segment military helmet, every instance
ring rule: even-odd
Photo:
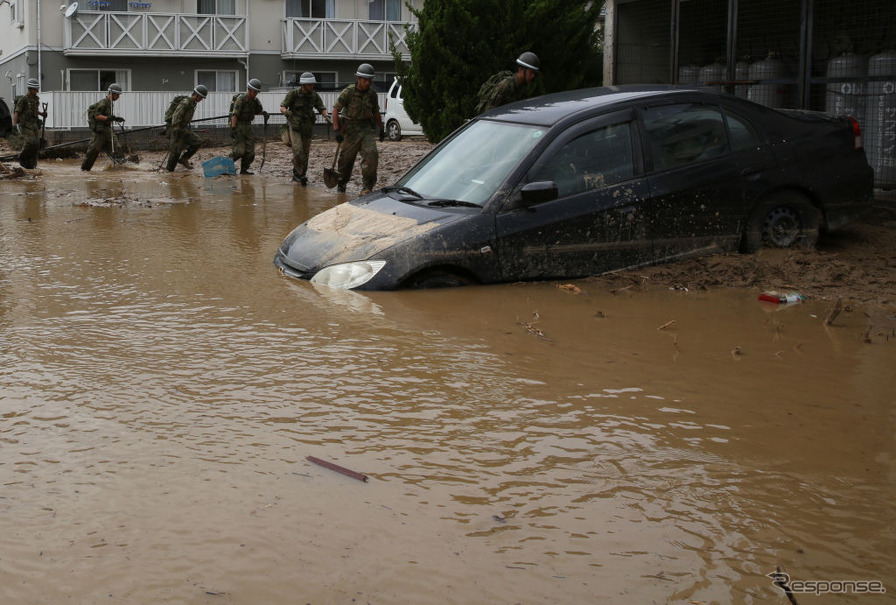
[[[29,89],[39,89],[40,87],[39,81],[35,78],[29,78],[26,83],[26,87]]]
[[[108,93],[113,94],[118,94],[118,95],[122,94],[122,89],[120,85],[116,83],[114,83],[110,85],[108,89]]]
[[[540,61],[537,55],[528,51],[523,53],[517,58],[516,63],[521,66],[532,70],[538,72],[540,68]]]
[[[374,69],[371,65],[367,63],[362,63],[359,67],[356,73],[356,76],[372,80],[374,76]]]
[[[316,79],[312,72],[308,72],[302,73],[299,81],[300,85],[309,84],[316,84]]]
[[[249,89],[257,92],[261,90],[262,84],[259,79],[253,78],[248,81],[248,87]]]
[[[194,88],[193,92],[198,95],[203,99],[207,98],[208,92],[207,86],[200,84]]]

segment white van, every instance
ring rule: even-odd
[[[385,106],[385,115],[383,119],[386,135],[391,141],[400,141],[403,135],[423,135],[423,131],[421,126],[410,119],[403,106],[402,87],[397,77],[393,82],[386,97]]]

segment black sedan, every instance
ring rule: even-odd
[[[873,175],[864,154],[859,126],[851,117],[812,112],[774,110],[730,95],[686,88],[654,87],[607,87],[554,94],[502,106],[470,121],[437,146],[395,184],[321,213],[295,228],[281,244],[274,261],[284,274],[335,287],[378,290],[581,277],[721,251],[753,251],[760,247],[814,246],[820,229],[832,230],[857,218],[871,206]]]

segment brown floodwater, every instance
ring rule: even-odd
[[[892,602],[896,587],[896,407],[896,320],[891,309],[855,308],[825,327],[826,305],[814,302],[769,309],[752,290],[634,293],[601,291],[580,280],[580,294],[550,282],[384,294],[329,291],[279,275],[271,262],[277,245],[293,226],[343,200],[320,185],[303,189],[266,175],[205,180],[197,173],[157,173],[147,164],[81,174],[76,160],[46,162],[36,180],[0,181],[0,603],[478,603],[786,603],[767,575],[779,567],[797,580],[846,593],[796,597],[802,602]],[[368,475],[366,483],[308,462],[311,455]],[[887,594],[858,596],[859,582],[881,582]]]

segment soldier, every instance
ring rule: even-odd
[[[266,121],[268,117],[268,112],[264,111],[260,102],[257,98],[258,93],[261,89],[261,82],[254,78],[249,80],[246,93],[238,95],[234,100],[231,112],[231,123],[232,149],[231,157],[234,161],[241,159],[240,174],[249,175],[254,174],[248,169],[255,157],[255,149],[256,139],[253,132],[252,123],[256,115],[263,115]]]
[[[528,84],[533,81],[540,69],[540,60],[533,52],[524,52],[517,58],[516,63],[518,65],[516,73],[509,71],[504,71],[494,75],[485,82],[480,89],[478,95],[477,114],[509,103],[527,98],[526,89]]]
[[[199,84],[194,89],[191,95],[181,100],[173,114],[171,122],[169,154],[166,169],[170,172],[174,171],[178,163],[189,169],[194,168],[189,159],[198,149],[201,144],[201,140],[198,135],[191,130],[189,126],[194,114],[196,105],[208,96],[208,89],[203,85]]]
[[[120,85],[116,84],[110,84],[106,96],[88,109],[88,123],[93,136],[88,146],[86,154],[81,166],[81,170],[90,171],[101,150],[112,154],[112,143],[114,135],[112,122],[124,123],[124,118],[113,114],[113,105],[119,98],[122,92]]]
[[[312,134],[313,125],[315,120],[315,110],[328,119],[328,114],[320,97],[313,89],[316,83],[316,77],[311,72],[304,72],[299,79],[300,88],[291,90],[286,96],[280,106],[280,110],[287,118],[288,139],[291,143],[293,154],[293,181],[299,182],[304,186],[308,185],[306,174]]]
[[[12,120],[13,125],[23,137],[23,147],[19,156],[19,164],[24,168],[32,169],[36,168],[40,143],[41,124],[40,117],[47,118],[46,110],[41,112],[39,98],[37,94],[40,85],[37,79],[31,78],[26,82],[27,94],[20,97],[16,103]]]
[[[378,153],[375,138],[377,130],[382,141],[384,133],[376,92],[371,88],[374,72],[372,65],[365,63],[360,65],[356,73],[356,84],[347,86],[340,94],[334,106],[332,117],[337,142],[344,143],[338,162],[339,177],[337,191],[345,192],[347,182],[351,176],[356,156],[360,153],[363,185],[362,195],[369,193],[377,183]]]

